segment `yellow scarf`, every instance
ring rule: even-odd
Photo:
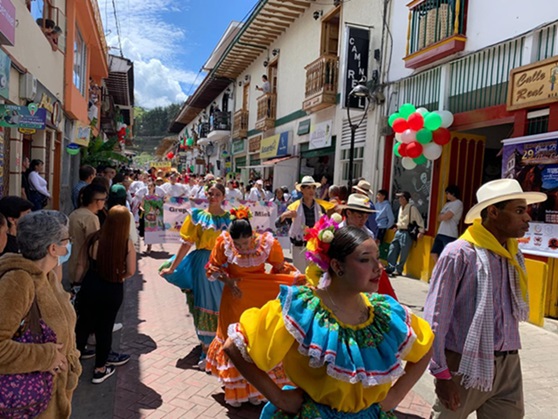
[[[518,250],[519,252],[517,239],[511,238],[507,240],[507,249],[500,244],[496,239],[493,234],[488,231],[482,224],[480,219],[476,219],[473,223],[463,234],[460,238],[469,242],[477,246],[493,252],[498,255],[508,259],[511,264],[515,267],[519,275],[519,283],[522,296],[524,301],[527,301],[527,273],[520,265],[517,258]]]
[[[331,203],[331,202],[319,199],[315,199],[316,202],[324,208],[326,212],[335,207],[335,204]],[[300,205],[303,199],[299,199],[290,204],[287,209],[296,211]]]

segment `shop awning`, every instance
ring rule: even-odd
[[[283,157],[280,157],[269,160],[262,163],[263,168],[264,167],[267,167],[278,164],[279,163],[288,160],[298,158],[298,156],[287,156]]]

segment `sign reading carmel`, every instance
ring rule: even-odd
[[[538,106],[558,101],[558,56],[529,65],[513,69],[510,74],[510,81],[508,91],[508,95],[507,110],[515,110],[530,107]]]

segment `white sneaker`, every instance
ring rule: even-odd
[[[123,324],[121,323],[114,323],[113,328],[112,332],[113,331],[114,332],[118,331],[123,328]]]
[[[206,359],[202,359],[204,360],[200,360],[197,364],[197,368],[202,371],[205,371],[206,367]]]
[[[228,402],[225,402],[232,407],[239,408],[237,407],[241,407],[242,403],[238,401],[232,401]]]
[[[261,400],[256,397],[251,397],[250,396],[249,401],[252,405],[259,406],[262,402],[262,400]]]

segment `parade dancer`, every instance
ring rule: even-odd
[[[216,242],[207,265],[207,275],[209,279],[221,281],[225,284],[219,312],[219,323],[216,337],[211,344],[207,356],[207,371],[218,377],[224,385],[225,393],[225,402],[232,406],[239,407],[241,403],[249,401],[253,404],[260,404],[264,397],[241,376],[222,349],[227,336],[227,329],[230,324],[238,322],[242,313],[249,308],[260,307],[277,297],[280,285],[293,285],[297,280],[304,284],[305,279],[292,264],[285,263],[282,249],[280,244],[269,231],[261,234],[254,232],[250,223],[251,213],[245,206],[230,210],[232,221],[227,232],[223,232]],[[278,366],[267,372],[276,384],[283,385],[289,383],[282,366]],[[271,273],[266,273],[265,263],[272,265]]]
[[[395,418],[390,411],[397,406],[418,380],[428,365],[434,336],[428,324],[408,311],[389,296],[376,294],[382,269],[375,241],[360,229],[353,227],[336,228],[335,224],[328,223],[323,229],[315,234],[319,241],[310,251],[319,264],[327,268],[332,281],[324,290],[305,286],[281,286],[280,296],[259,309],[251,309],[244,312],[239,322],[229,327],[225,350],[237,368],[270,402],[262,412],[261,418],[284,417],[295,414],[300,418]],[[280,389],[265,372],[281,362],[284,366],[288,377],[298,388]]]
[[[194,320],[194,323],[198,337],[202,345],[202,353],[198,365],[199,369],[205,369],[205,359],[207,351],[216,333],[219,307],[224,284],[220,281],[208,281],[205,270],[205,266],[218,236],[227,229],[230,223],[230,213],[222,208],[225,195],[225,189],[223,185],[210,181],[205,187],[209,205],[207,210],[193,208],[184,221],[180,231],[182,244],[174,258],[169,261],[170,267],[161,269],[160,274],[170,282],[185,290],[189,308]],[[195,250],[188,254],[192,246],[195,246]]]

